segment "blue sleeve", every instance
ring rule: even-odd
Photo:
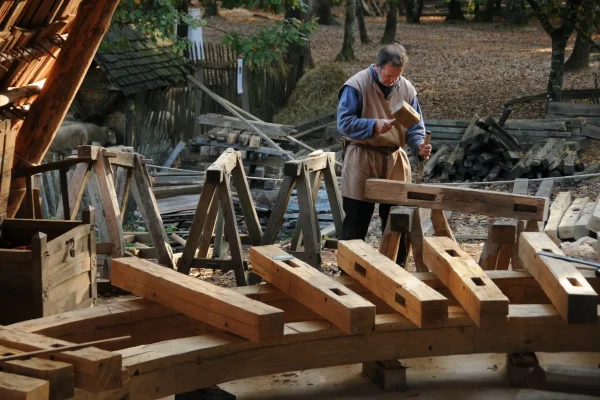
[[[418,155],[418,146],[423,142],[424,142],[426,130],[425,127],[422,112],[417,98],[416,96],[411,100],[410,104],[419,114],[421,116],[421,120],[407,130],[406,137],[407,143],[410,147],[413,155]]]
[[[359,140],[367,140],[372,139],[376,119],[371,119],[361,118],[362,110],[362,99],[359,92],[351,86],[345,86],[342,93],[338,106],[337,113],[337,124],[339,132],[343,135],[349,138]]]

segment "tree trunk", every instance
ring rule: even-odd
[[[331,0],[316,0],[312,11],[313,15],[318,16],[318,23],[321,25],[336,25],[337,23],[331,11]]]
[[[314,68],[314,62],[312,56],[310,45],[310,38],[305,46],[295,45],[290,45],[290,52],[298,52],[300,56],[300,59],[304,66],[304,68]],[[297,8],[288,8],[284,14],[284,19],[290,19],[294,18],[305,22],[308,18],[308,14],[304,12]]]
[[[389,44],[394,42],[396,34],[397,16],[397,6],[395,1],[388,1],[389,5],[389,9],[387,15],[386,22],[383,35],[381,40],[381,44]]]
[[[493,8],[493,12],[491,9],[492,15],[502,15],[502,0],[495,0],[495,7]]]
[[[359,34],[361,43],[365,44],[370,42],[368,35],[364,18],[364,10],[363,5],[361,0],[356,0],[356,16],[358,20]]]
[[[104,35],[109,29],[113,13],[118,6],[119,0],[84,0],[79,5],[74,22],[69,34],[48,75],[46,82],[35,102],[31,105],[29,115],[35,117],[25,119],[17,137],[15,147],[15,153],[19,155],[14,161],[13,170],[34,164],[40,164],[52,142],[91,64]],[[18,210],[24,196],[25,180],[21,178],[12,180],[11,189],[16,191],[11,193],[8,209],[8,216],[13,217]]]
[[[589,64],[590,58],[590,54],[591,46],[589,42],[581,37],[581,36],[578,32],[577,37],[573,51],[568,59],[564,65],[564,70],[569,72],[586,70],[590,68]]]
[[[354,26],[356,10],[356,0],[346,0],[346,8],[344,30],[343,42],[341,51],[336,55],[335,61],[348,61],[355,60],[354,49],[353,49],[355,37],[354,34]]]
[[[507,0],[506,5],[506,14],[505,19],[507,24],[514,25],[522,26],[527,24],[527,17],[522,6],[522,0]]]
[[[560,102],[562,98],[561,93],[562,89],[565,54],[565,49],[570,35],[565,34],[565,27],[557,30],[551,35],[552,43],[551,68],[547,89],[547,91],[551,101],[556,102]]]
[[[413,15],[413,0],[401,0],[404,5],[406,20],[407,23],[412,23]]]
[[[220,16],[217,3],[217,0],[205,0],[204,4],[205,6],[205,12],[204,17],[216,17]]]
[[[397,5],[398,11],[398,15],[400,16],[404,16],[406,13],[405,8],[404,1],[399,1]]]
[[[479,22],[484,22],[486,23],[493,22],[494,18],[495,6],[495,0],[486,0],[485,5],[485,11],[477,13],[476,14],[476,21]]]
[[[465,20],[465,17],[462,10],[461,5],[459,0],[451,0],[448,4],[448,15],[446,19],[446,21],[461,21]]]

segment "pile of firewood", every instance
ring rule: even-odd
[[[544,143],[536,143],[526,151],[513,135],[503,129],[504,117],[497,121],[492,117],[488,117],[485,121],[481,119],[474,119],[468,127],[459,143],[453,148],[447,145],[442,145],[426,164],[424,168],[425,181],[440,176],[441,182],[458,181],[492,181],[504,179],[554,177],[572,175],[577,171],[583,170],[583,163],[578,162],[576,151],[571,150],[564,139],[552,138]]]

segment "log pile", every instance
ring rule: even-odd
[[[458,181],[494,181],[503,179],[534,178],[568,176],[583,170],[583,164],[577,159],[577,152],[570,147],[564,138],[551,138],[544,143],[535,143],[527,149],[519,142],[515,136],[503,127],[502,118],[498,123],[493,117],[489,117],[485,120],[474,118],[466,129],[461,140],[453,147],[446,144],[441,145],[426,164],[424,170],[425,180],[430,180],[439,175],[441,182]]]

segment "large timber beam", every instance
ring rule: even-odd
[[[264,345],[256,344],[228,334],[206,335],[146,345],[121,351],[128,384],[121,394],[131,393],[134,398],[157,398],[244,378],[291,371],[388,359],[399,359],[467,354],[541,351],[545,352],[600,351],[600,325],[566,324],[552,305],[515,305],[510,307],[509,322],[502,328],[477,329],[463,309],[451,306],[448,328],[419,329],[398,313],[377,315],[374,333],[347,335],[325,321],[310,321],[286,324],[286,334],[281,342]],[[578,340],[564,340],[570,337]]]
[[[113,14],[120,0],[83,0],[79,6],[75,20],[66,40],[38,97],[29,110],[30,118],[25,119],[16,141],[14,169],[40,164],[65,116],[90,66],[105,33],[109,28]],[[8,216],[14,217],[24,196],[25,180],[21,178],[12,181],[11,186],[12,191],[9,203]]]
[[[368,179],[366,184],[365,193],[366,200],[383,203],[421,207],[425,208],[457,211],[499,217],[513,218],[521,220],[527,220],[546,221],[548,214],[548,200],[544,198],[483,190],[427,185],[414,184],[384,179]]]

